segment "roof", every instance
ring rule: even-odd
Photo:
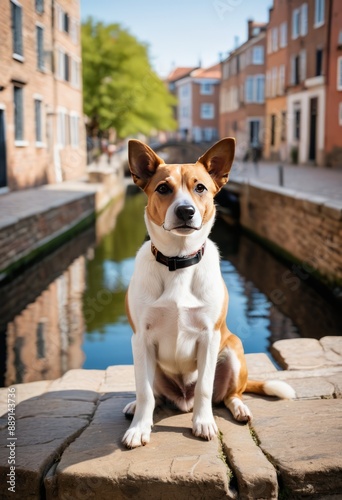
[[[198,79],[203,78],[220,79],[221,77],[221,65],[222,64],[218,63],[208,68],[199,68],[192,71],[191,76],[194,78]]]
[[[167,81],[171,82],[182,78],[189,75],[192,71],[197,69],[197,67],[175,67],[170,73],[167,78]]]

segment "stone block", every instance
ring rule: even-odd
[[[320,377],[309,377],[311,378],[292,379],[288,379],[285,381],[292,386],[296,393],[297,399],[314,399],[329,398],[333,398],[335,393],[335,389],[334,384]]]
[[[135,386],[134,369],[133,365],[120,365],[118,366],[111,366],[106,369],[105,375],[101,384],[99,388],[99,392],[109,395],[114,392],[135,392]]]
[[[297,338],[295,339],[288,339],[276,341],[272,346],[271,349],[272,354],[282,367],[288,370],[305,370],[321,368],[328,364],[322,346],[317,339],[303,338]]]
[[[252,378],[260,376],[265,373],[272,372],[277,372],[277,369],[267,354],[263,353],[254,353],[245,355],[248,369],[249,378]]]
[[[73,442],[64,453],[55,471],[46,478],[45,483],[47,500],[60,498],[69,499],[82,498],[108,500],[115,498],[133,498],[139,500],[149,499],[176,498],[180,500],[186,500],[190,498],[207,499],[233,498],[228,482],[229,470],[226,464],[220,457],[220,444],[218,440],[204,441],[191,436],[191,414],[180,414],[165,408],[156,410],[154,418],[155,423],[151,437],[151,441],[147,446],[127,451],[121,444],[122,437],[129,424],[122,413],[122,408],[127,402],[126,398],[113,397],[100,402],[93,421],[80,437]]]
[[[249,426],[236,422],[226,408],[220,408],[215,410],[215,414],[218,426],[222,434],[221,436],[224,452],[236,478],[238,485],[239,498],[245,500],[266,499],[270,500],[278,498],[278,486],[276,470],[268,460],[252,437]]]
[[[290,498],[300,498],[304,497],[313,498],[327,498],[342,491],[342,428],[341,424],[342,410],[342,399],[284,401],[269,401],[260,398],[256,398],[248,403],[253,413],[253,418],[252,426],[258,437],[261,448],[277,469],[280,476],[281,484],[285,487]]]
[[[3,445],[0,449],[0,481],[1,499],[8,500],[15,498],[22,500],[36,500],[40,499],[41,482],[46,471],[60,455],[65,447],[89,424],[86,418],[68,417],[41,416],[37,412],[33,417],[19,418],[16,422],[15,458],[16,462],[16,488],[15,497],[7,488],[7,483],[9,448],[5,445],[13,441],[8,440],[8,430],[4,429],[0,431],[0,441]]]

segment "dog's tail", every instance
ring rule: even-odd
[[[248,380],[246,388],[244,392],[249,392],[257,394],[273,396],[283,399],[292,399],[296,398],[296,394],[294,390],[290,385],[283,381],[276,380],[258,381],[252,380]]]

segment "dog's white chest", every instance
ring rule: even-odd
[[[197,354],[196,354],[198,342],[211,330],[210,312],[208,304],[185,287],[181,288],[177,287],[176,292],[172,289],[166,290],[156,302],[146,310],[145,334],[150,342],[152,342],[156,347],[158,362],[163,369],[171,373],[187,373],[196,370],[197,366]]]

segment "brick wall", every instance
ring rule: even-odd
[[[241,224],[258,236],[267,240],[289,254],[302,264],[303,272],[317,274],[334,283],[342,283],[342,256],[340,250],[342,243],[342,216],[341,207],[320,197],[307,195],[300,196],[293,191],[274,187],[266,189],[254,183],[242,186],[241,199]]]
[[[40,246],[46,241],[56,236],[61,232],[65,232],[69,226],[75,225],[88,215],[92,214],[95,209],[95,201],[93,193],[85,196],[83,192],[81,196],[68,203],[61,202],[59,206],[54,206],[42,212],[30,215],[14,224],[11,220],[9,225],[5,226],[0,229],[0,270],[4,270],[13,263],[30,253],[36,248]]]
[[[35,2],[26,0],[22,2],[22,23],[23,57],[19,58],[13,55],[13,43],[11,13],[11,1],[1,2],[0,29],[0,108],[4,116],[6,151],[6,164],[7,186],[13,190],[66,180],[77,179],[85,175],[86,157],[86,147],[85,128],[83,116],[80,29],[80,9],[79,0],[60,0],[56,2],[49,0],[44,1],[44,13],[38,13],[35,9]],[[23,88],[23,136],[21,141],[15,140],[14,86]],[[63,9],[69,16],[69,23],[74,23],[76,36],[72,39],[71,34],[58,29],[57,8]],[[58,75],[59,49],[70,57],[69,65],[70,81],[65,81]],[[43,28],[44,69],[39,69],[37,65],[37,52],[36,31],[37,27]],[[35,102],[37,98],[41,103],[41,141],[36,142],[35,115]],[[58,114],[62,109],[65,114],[65,144],[58,144]],[[77,116],[79,125],[75,127],[78,138],[71,141],[71,119]],[[78,62],[78,84],[71,79],[72,62]],[[54,14],[54,24],[51,18]]]

